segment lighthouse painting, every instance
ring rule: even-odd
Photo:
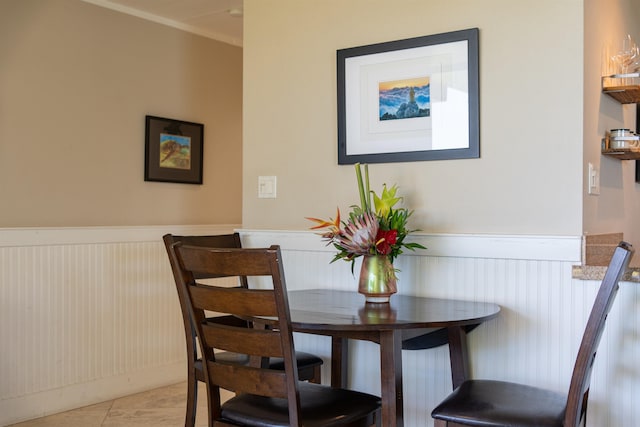
[[[408,119],[413,118],[430,116],[430,78],[427,76],[417,78],[383,82],[378,83],[379,105],[379,117],[380,121],[389,120]]]

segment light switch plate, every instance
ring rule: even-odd
[[[276,176],[258,176],[258,198],[276,198],[276,187],[277,181]]]
[[[600,195],[600,180],[599,171],[592,163],[588,163],[588,194],[593,195]]]

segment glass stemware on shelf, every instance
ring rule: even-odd
[[[625,86],[638,84],[639,80],[640,64],[640,48],[631,36],[632,35],[628,35],[622,39],[621,49],[613,54],[607,53],[605,59],[606,69],[606,73],[603,73],[603,86]],[[608,47],[606,50],[609,51]]]
[[[622,45],[622,49],[614,55],[611,58],[615,66],[615,70],[614,74],[626,74],[638,72],[640,68],[640,50],[637,44],[629,34],[623,40]]]

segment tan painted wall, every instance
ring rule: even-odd
[[[377,189],[383,182],[398,183],[409,207],[416,209],[412,224],[426,232],[580,235],[582,231],[582,147],[583,1],[568,0],[543,0],[524,8],[524,2],[508,0],[475,1],[471,0],[398,1],[376,0],[245,0],[244,69],[244,155],[243,226],[251,228],[306,228],[309,224],[303,216],[334,216],[336,204],[345,210],[358,201],[353,167],[337,165],[336,132],[336,49],[476,27],[480,28],[480,87],[481,159],[381,164],[371,166],[372,184]],[[260,175],[278,176],[277,199],[257,199],[257,182]]]
[[[0,227],[118,225],[136,225],[241,223],[242,49],[76,0],[2,0],[0,6]],[[146,114],[204,123],[204,185],[144,182],[144,118]]]

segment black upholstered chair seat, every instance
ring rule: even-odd
[[[313,367],[317,366],[322,365],[323,362],[321,358],[313,354],[308,353],[299,351],[295,352],[298,370],[301,371],[308,367]],[[284,370],[284,358],[272,357],[269,361],[269,368],[277,370]]]
[[[521,384],[489,380],[467,380],[433,410],[432,417],[455,423],[464,423],[464,425],[485,427],[494,426],[535,427],[562,427],[563,423],[567,398],[566,394],[562,394]]]
[[[380,399],[375,396],[355,391],[340,389],[334,389],[328,386],[300,382],[299,387],[302,424],[306,427],[325,427],[349,425],[349,422],[361,419],[371,413],[376,411],[380,404]],[[247,394],[241,394],[222,404],[222,418],[235,424],[256,427],[289,427],[288,403],[286,399],[271,398]]]

